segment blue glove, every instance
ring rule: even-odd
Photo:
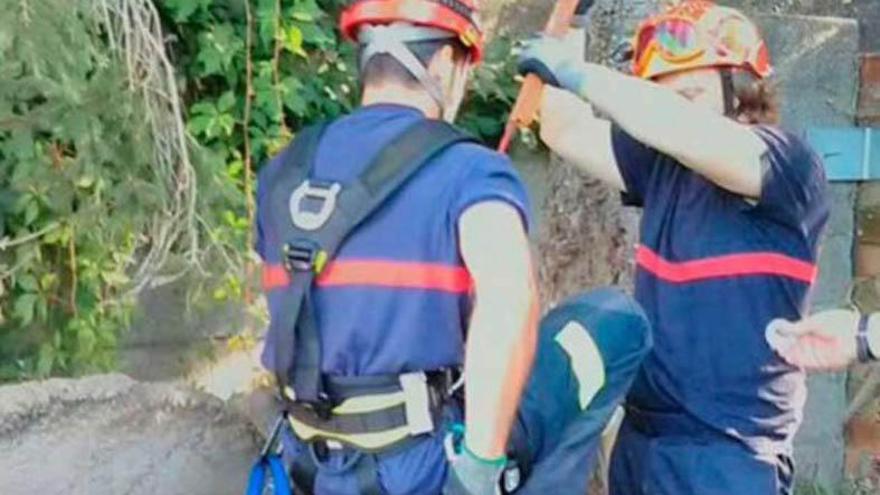
[[[522,74],[535,74],[546,84],[566,89],[577,94],[583,94],[586,86],[586,76],[583,70],[583,65],[577,53],[564,41],[553,37],[542,36],[525,41],[519,56],[518,70]]]
[[[589,10],[595,2],[594,0],[580,0],[576,8],[575,13],[576,16],[581,16],[586,15]]]
[[[443,489],[443,495],[501,495],[500,486],[502,474],[507,462],[506,456],[493,460],[483,459],[477,456],[466,447],[463,436],[464,430],[462,425],[455,425],[446,439],[446,448],[449,465],[448,473]]]

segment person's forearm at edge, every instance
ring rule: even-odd
[[[529,243],[516,212],[507,206],[496,207],[473,208],[464,214],[462,222],[462,252],[475,284],[475,305],[469,325],[464,367],[466,411],[466,445],[474,454],[487,459],[498,458],[505,454],[508,436],[515,419],[521,395],[529,377],[537,340],[538,298],[532,271]],[[498,248],[504,249],[504,255],[499,257]],[[484,216],[479,210],[489,213]],[[491,235],[493,230],[500,235]]]
[[[573,69],[583,73],[581,87],[574,89],[575,93],[588,101],[636,139],[681,161],[683,165],[693,169],[724,188],[748,197],[756,198],[760,196],[762,174],[761,158],[767,146],[747,127],[711,110],[694,104],[675,92],[654,83],[626,75],[596,64],[578,63]]]

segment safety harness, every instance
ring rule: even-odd
[[[315,475],[324,451],[345,448],[357,452],[351,467],[363,474],[362,493],[377,493],[373,455],[399,448],[420,435],[433,433],[444,405],[448,401],[458,379],[457,370],[439,370],[392,375],[348,377],[326,376],[321,371],[321,349],[311,292],[314,283],[348,237],[428,162],[453,145],[474,140],[450,125],[436,120],[420,120],[391,141],[353,182],[346,184],[319,180],[313,176],[315,154],[326,125],[313,126],[302,130],[283,159],[283,165],[260,179],[267,188],[268,227],[276,233],[288,282],[275,297],[285,310],[273,315],[266,341],[274,351],[275,372],[281,392],[286,417],[296,436],[308,446],[308,455],[298,455],[291,472],[295,485],[305,493],[313,493]]]

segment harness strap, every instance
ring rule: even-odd
[[[286,247],[291,245],[301,257],[304,247],[312,247],[313,252],[304,254],[308,263],[289,264],[287,269],[291,270],[291,284],[284,289],[285,321],[271,324],[270,330],[283,335],[275,337],[279,380],[283,388],[292,382],[295,401],[309,404],[325,416],[333,406],[325,392],[320,369],[321,359],[319,335],[311,298],[311,287],[321,268],[314,261],[332,259],[345,239],[423,166],[441,152],[454,144],[473,139],[444,122],[433,120],[421,120],[408,128],[385,147],[356,180],[342,188],[332,184],[334,208],[317,229],[307,230],[299,227],[285,215],[275,213],[275,227]],[[313,187],[307,182],[322,128],[302,133],[290,154],[289,173],[273,181],[270,207],[277,211],[294,210],[291,192],[305,185]]]
[[[359,487],[360,495],[383,495],[384,491],[379,484],[378,475],[378,468],[375,455],[366,453],[361,458],[355,467]]]
[[[336,415],[332,415],[328,418],[323,418],[310,407],[295,403],[290,405],[289,411],[296,420],[310,427],[322,430],[342,433],[348,435],[353,435],[393,430],[407,426],[407,418],[405,405],[401,404],[381,410],[381,415],[373,412]]]
[[[736,104],[734,90],[735,92],[732,73],[730,69],[725,68],[720,71],[722,83],[722,92],[724,104],[724,115],[731,118],[735,117],[736,108]]]
[[[454,373],[451,369],[425,373],[410,373],[397,376],[393,384],[389,382],[391,376],[364,377],[364,386],[360,391],[356,385],[359,377],[346,377],[341,380],[335,377],[328,377],[324,380],[334,392],[345,391],[344,395],[330,394],[333,401],[342,400],[329,414],[323,415],[309,406],[293,401],[286,402],[290,425],[299,440],[306,443],[327,442],[339,443],[359,451],[371,453],[384,453],[398,448],[423,435],[435,432],[450,397],[448,392],[454,380]]]
[[[274,495],[291,495],[290,484],[286,471],[278,451],[278,440],[283,428],[287,427],[285,421],[286,416],[282,414],[277,420],[265,443],[257,460],[251,469],[246,490],[246,495],[264,495],[268,473],[271,477]]]
[[[314,274],[304,273],[292,278],[290,285],[284,289],[286,293],[285,302],[286,310],[272,317],[284,319],[273,323],[267,336],[267,345],[271,345],[274,352],[274,362],[279,386],[283,389],[289,384],[288,372],[280,373],[276,371],[292,369],[294,360],[293,350],[297,348],[295,328],[304,300],[314,279]],[[269,208],[287,211],[290,191],[307,178],[322,135],[327,125],[322,123],[302,129],[287,154],[284,166],[278,168],[276,173],[265,178],[271,188]],[[288,231],[290,222],[286,215],[277,213],[272,217],[286,221],[276,220],[274,227],[279,233]],[[302,345],[314,345],[314,343],[306,342]]]
[[[317,463],[311,452],[304,452],[294,458],[290,468],[290,476],[293,482],[297,495],[311,495],[315,494],[315,485],[318,469]]]
[[[291,466],[291,476],[297,495],[315,495],[316,482],[318,471],[318,465],[315,452],[308,452],[296,457]],[[381,487],[378,478],[378,468],[375,454],[363,453],[358,455],[353,467],[357,480],[360,495],[384,495],[384,491]]]

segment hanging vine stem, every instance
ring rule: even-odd
[[[26,25],[30,24],[30,17],[29,6],[27,0],[20,0],[21,14],[23,23]]]
[[[55,230],[60,227],[61,224],[57,223],[52,223],[38,231],[13,239],[5,238],[0,238],[0,251],[3,251],[13,247],[37,240],[48,233]]]
[[[280,77],[280,61],[282,50],[282,42],[284,34],[281,25],[282,10],[281,5],[281,0],[276,0],[275,5],[274,28],[274,46],[272,64],[274,92],[276,99],[276,103],[280,113],[280,123],[282,136],[289,136],[289,130],[286,125],[286,122],[282,100]]]
[[[207,251],[199,244],[203,233],[196,219],[198,191],[195,170],[189,154],[191,139],[186,130],[183,118],[183,107],[181,103],[174,69],[168,57],[159,15],[153,2],[148,0],[92,0],[97,15],[93,16],[107,35],[113,55],[123,63],[127,70],[129,90],[140,98],[143,104],[145,120],[151,132],[153,143],[155,170],[165,192],[164,207],[157,211],[147,230],[138,240],[138,250],[145,253],[137,262],[132,280],[132,291],[136,294],[145,289],[159,285],[175,278],[161,276],[171,253],[178,249],[187,260],[190,269],[202,270],[201,261]]]
[[[246,20],[246,90],[243,123],[244,159],[244,187],[248,225],[246,249],[250,249],[254,243],[253,234],[254,230],[255,208],[252,190],[252,178],[253,180],[250,136],[249,132],[251,115],[252,100],[254,96],[253,83],[253,63],[252,59],[253,37],[253,19],[249,0],[244,0]],[[253,273],[253,262],[247,257],[245,264],[244,300],[246,304],[252,304],[252,296],[250,285]],[[276,50],[277,48],[277,26],[279,14],[276,10]],[[278,68],[273,66],[273,70]],[[277,8],[279,4],[275,3]]]
[[[77,259],[75,243],[75,231],[72,227],[69,238],[68,245],[69,267],[71,278],[69,300],[70,309],[74,317],[78,317],[78,309],[76,301],[77,297],[77,287],[78,283],[77,270]]]

